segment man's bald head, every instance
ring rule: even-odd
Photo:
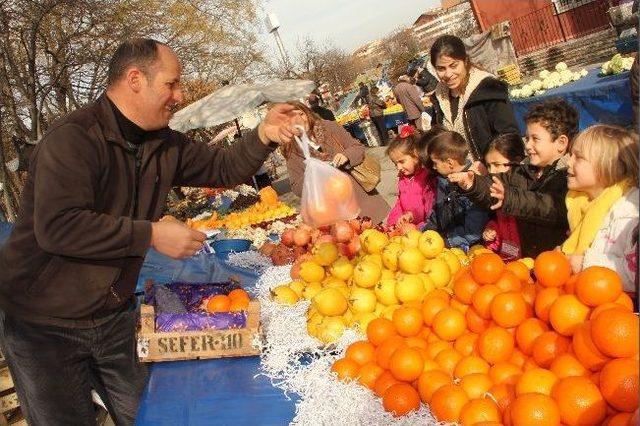
[[[166,46],[165,44],[152,39],[142,38],[135,38],[127,40],[118,46],[109,63],[107,77],[107,82],[108,86],[112,86],[126,76],[127,70],[133,67],[140,69],[148,78],[152,78],[154,63],[159,59],[159,46]]]

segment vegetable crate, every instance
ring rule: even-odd
[[[522,77],[521,72],[519,68],[516,64],[510,64],[506,66],[497,70],[497,74],[499,78],[505,82],[510,85],[517,85],[522,83]]]
[[[194,331],[182,331],[164,332],[156,331],[155,324],[155,310],[152,305],[142,304],[141,308],[140,327],[137,338],[137,350],[140,361],[145,362],[173,361],[182,360],[222,358],[227,357],[255,356],[260,354],[260,350],[254,347],[252,343],[255,337],[261,333],[259,324],[260,312],[260,306],[258,301],[252,299],[247,310],[247,319],[245,328],[219,329],[213,329]]]

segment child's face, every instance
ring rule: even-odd
[[[405,176],[409,176],[413,175],[419,166],[419,160],[417,156],[404,152],[400,149],[396,149],[388,153],[390,158],[396,166],[399,172],[400,173]]]
[[[590,198],[594,198],[604,187],[599,181],[594,165],[582,149],[582,144],[580,142],[571,148],[571,155],[568,162],[568,179],[567,183],[568,189],[587,193]]]
[[[448,176],[449,174],[458,172],[462,170],[464,166],[457,161],[451,158],[443,160],[431,155],[430,158],[432,162],[434,168],[440,175],[444,176]]]
[[[527,135],[525,145],[526,152],[529,155],[531,164],[538,167],[544,167],[551,164],[560,158],[566,153],[569,140],[566,135],[562,135],[554,140],[550,132],[538,122],[527,123]]]
[[[488,172],[492,174],[504,173],[511,169],[510,163],[508,158],[507,158],[498,151],[492,148],[485,156],[485,162]]]

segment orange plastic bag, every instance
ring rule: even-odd
[[[302,127],[296,126],[303,131],[301,137],[295,137],[296,141],[300,147],[305,158],[305,169],[301,205],[301,215],[304,222],[309,225],[315,227],[330,225],[342,220],[348,220],[356,218],[361,211],[355,196],[354,183],[350,176],[334,167],[330,164],[311,156],[309,139]]]

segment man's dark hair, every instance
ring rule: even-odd
[[[320,100],[318,95],[312,93],[311,95],[310,93],[308,100],[310,105],[313,106],[319,106],[320,104]]]
[[[158,57],[158,45],[166,45],[153,39],[143,38],[133,38],[125,41],[119,45],[109,62],[107,77],[107,83],[109,86],[119,81],[130,67],[138,67],[148,78],[150,69]]]
[[[577,134],[579,129],[579,115],[576,109],[562,98],[554,98],[532,106],[526,114],[524,120],[527,124],[532,123],[538,123],[550,133],[554,140],[562,135],[566,135],[571,142]]]

